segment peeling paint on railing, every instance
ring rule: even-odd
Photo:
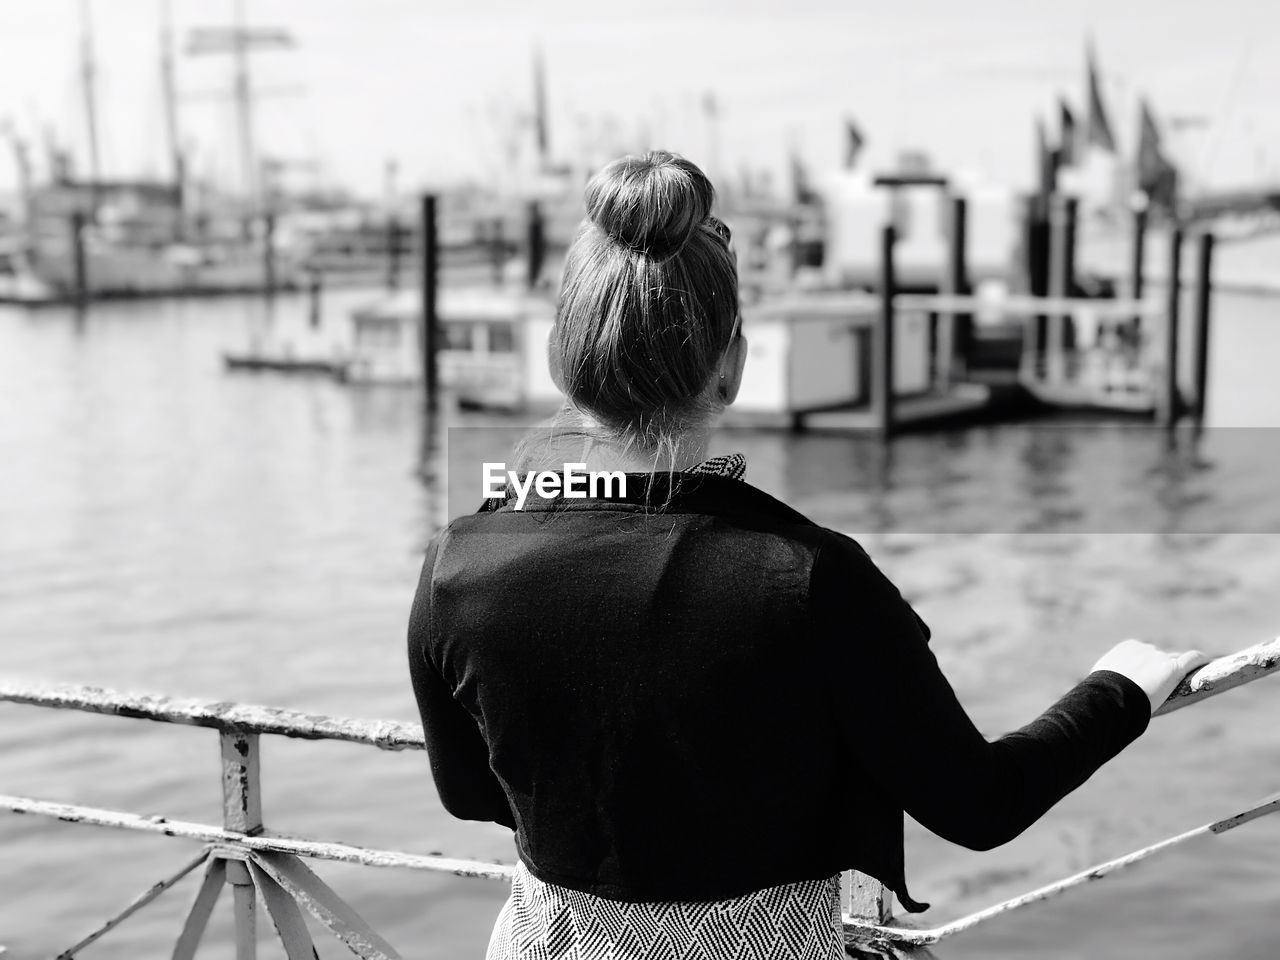
[[[47,686],[11,681],[0,681],[0,701],[204,727],[229,732],[276,735],[309,740],[334,740],[365,744],[385,750],[425,749],[421,725],[391,721],[341,718],[255,705],[128,693],[98,687],[62,685]]]
[[[1280,670],[1280,636],[1233,654],[1213,660],[1187,676],[1153,715],[1158,716],[1177,710]]]

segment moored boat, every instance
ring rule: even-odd
[[[559,396],[546,370],[545,343],[554,319],[554,304],[544,295],[484,288],[442,289],[437,306],[441,343],[437,356],[441,382],[463,405],[514,409],[553,400]],[[405,291],[353,311],[351,341],[341,378],[352,384],[419,384],[422,378],[421,298],[417,291]]]

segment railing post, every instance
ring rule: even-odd
[[[231,831],[253,835],[261,832],[263,825],[262,817],[259,766],[259,741],[257,733],[240,733],[227,731],[220,734],[222,762],[224,828]]]
[[[259,735],[228,731],[220,734],[222,766],[223,804],[223,824],[225,829],[251,835],[259,834],[263,829],[259,766]],[[232,886],[234,901],[236,960],[256,960],[256,896],[252,878],[246,862],[228,857],[226,864],[226,880]]]
[[[235,950],[236,960],[256,960],[257,923],[256,918],[256,893],[247,864],[243,861],[227,859],[227,882],[232,885],[235,926]]]
[[[893,895],[882,883],[874,878],[856,871],[851,871],[848,910],[851,917],[870,923],[886,925],[893,920]]]

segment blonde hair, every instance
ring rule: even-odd
[[[722,408],[718,392],[707,388],[733,335],[738,311],[737,266],[728,241],[728,229],[711,215],[716,193],[707,176],[691,161],[665,150],[612,160],[589,181],[585,193],[587,214],[567,253],[550,358],[568,402],[554,425],[575,434],[589,418],[597,440],[607,439],[626,448],[653,452],[656,461],[676,447],[680,434]]]

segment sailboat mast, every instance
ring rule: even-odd
[[[237,137],[243,189],[243,222],[247,234],[252,218],[263,209],[262,173],[255,147],[253,109],[255,92],[250,80],[249,54],[256,49],[289,48],[294,45],[292,36],[285,30],[274,28],[250,28],[245,25],[244,0],[235,0],[235,23],[229,28],[206,28],[193,30],[187,50],[193,54],[229,54],[232,60],[233,78],[232,98],[236,115]]]
[[[173,35],[170,0],[161,0],[161,86],[164,117],[176,202],[175,234],[177,239],[181,239],[185,231],[185,165],[181,147],[177,111],[177,100],[173,46]]]
[[[244,0],[236,0],[235,13],[236,18],[232,44],[234,71],[234,95],[236,104],[244,184],[249,214],[258,207],[258,172],[256,168],[252,112],[252,90],[250,81],[248,56],[249,34],[245,28],[244,11]]]
[[[81,0],[82,31],[81,70],[82,90],[86,115],[90,166],[90,178],[93,183],[97,183],[101,176],[96,98],[96,74],[97,70],[94,56],[89,4],[88,0]]]

